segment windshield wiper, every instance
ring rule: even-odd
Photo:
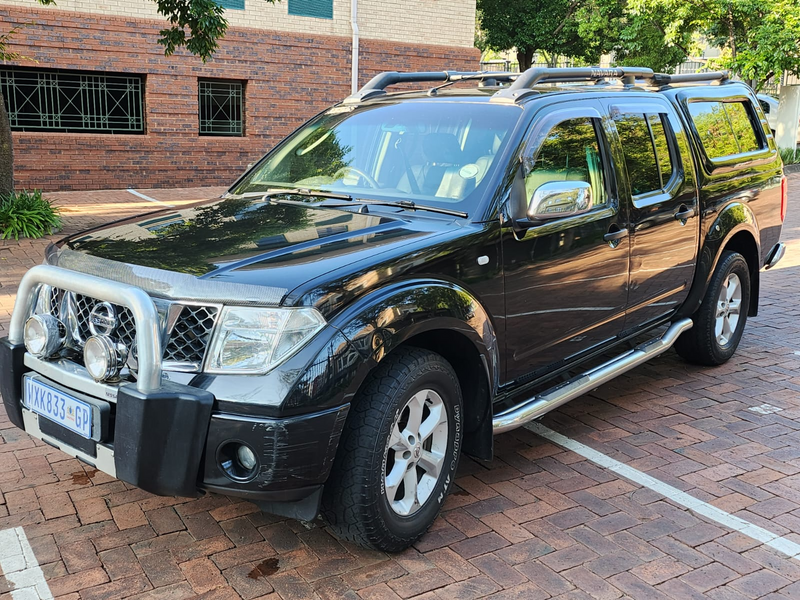
[[[315,197],[343,201],[339,204],[324,204],[325,207],[334,208],[348,206],[352,203],[358,203],[368,205],[401,208],[407,210],[419,210],[463,218],[468,218],[468,213],[461,211],[418,204],[412,201],[404,200],[399,201],[379,200],[356,198],[351,195],[320,191],[315,191],[304,189],[274,189],[259,193],[249,192],[240,196],[245,197],[260,197],[265,201],[271,202],[275,198],[279,196],[289,196],[293,195],[305,197]],[[282,201],[282,203],[306,205],[304,202]]]

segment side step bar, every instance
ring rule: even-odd
[[[662,336],[648,341],[627,352],[620,355],[597,367],[518,404],[494,416],[493,421],[493,433],[497,434],[517,428],[532,420],[539,418],[548,412],[590,391],[668,350],[682,333],[692,327],[693,321],[687,318],[672,323]]]

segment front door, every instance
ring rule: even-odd
[[[630,202],[631,265],[626,330],[641,326],[664,317],[678,308],[688,295],[694,272],[699,232],[698,200],[692,163],[683,126],[668,101],[652,98],[629,103],[608,102],[608,110],[613,120],[624,159],[628,182],[622,196]]]
[[[581,104],[561,103],[539,114],[530,135],[522,166],[528,201],[539,186],[552,181],[579,181],[591,184],[592,206],[589,212],[573,216],[547,219],[519,232],[506,228],[503,238],[506,302],[506,380],[510,382],[533,376],[543,368],[581,353],[617,335],[623,327],[627,295],[629,248],[626,211],[620,205],[610,155],[607,135],[598,105],[594,109],[583,100]]]

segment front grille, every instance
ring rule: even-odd
[[[132,312],[126,307],[112,304],[117,315],[118,325],[112,336],[118,341],[124,344],[129,348],[134,348],[135,332],[135,324]],[[100,300],[79,294],[74,294],[76,311],[77,323],[79,334],[79,342],[81,346],[92,334],[89,328],[89,317],[92,310]]]
[[[170,333],[169,339],[164,352],[164,361],[172,361],[182,363],[201,363],[205,353],[219,311],[216,307],[200,306],[191,306],[185,305],[182,310]]]
[[[181,369],[198,370],[202,364],[219,311],[218,307],[180,304],[168,304],[163,306],[162,337],[164,341],[163,365],[166,370],[179,365]],[[51,288],[47,299],[45,309],[68,325],[73,344],[77,349],[81,349],[92,333],[89,327],[89,318],[92,311],[102,300],[79,294]],[[135,359],[136,339],[135,321],[132,312],[127,307],[112,304],[116,313],[117,325],[111,337],[125,345],[132,352]],[[177,312],[177,316],[170,319],[166,316]]]

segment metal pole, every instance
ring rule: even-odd
[[[358,0],[351,0],[351,18],[352,40],[351,73],[351,94],[355,94],[359,88],[358,84],[359,74],[359,32],[357,20],[358,10]]]

